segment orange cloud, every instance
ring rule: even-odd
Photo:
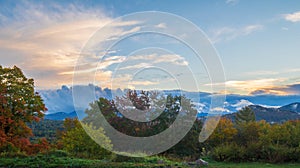
[[[10,19],[6,19],[0,18],[5,24],[0,25],[0,59],[4,61],[0,62],[4,66],[11,66],[16,65],[22,68],[25,72],[35,79],[36,83],[40,89],[57,88],[64,84],[71,84],[74,67],[80,54],[82,47],[95,31],[114,19],[109,17],[105,13],[98,9],[88,9],[72,4],[68,6],[60,6],[56,4],[46,4],[55,10],[51,10],[44,4],[35,4],[24,1],[17,4],[14,10],[16,11]],[[138,22],[130,21],[120,22],[115,23],[110,30],[105,30],[112,32],[116,36],[128,32],[123,30],[121,26],[127,26],[134,25]],[[107,77],[111,73],[103,71],[103,76]],[[129,32],[137,31],[139,27],[135,27]],[[103,40],[110,38],[104,35]]]

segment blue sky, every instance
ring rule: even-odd
[[[90,1],[53,1],[49,2],[31,1],[0,1],[0,55],[1,65],[6,66],[16,65],[22,68],[27,75],[34,78],[38,89],[48,89],[59,88],[63,85],[72,85],[72,73],[81,49],[91,36],[101,27],[121,16],[135,12],[150,11],[159,11],[172,13],[188,19],[204,31],[215,47],[222,61],[226,77],[227,93],[244,94],[300,94],[299,88],[300,80],[299,72],[300,52],[300,2],[296,1],[287,2],[282,0],[264,1],[255,0],[251,1],[235,0],[201,1],[160,1]],[[118,56],[123,53],[116,53],[111,55],[115,59],[108,59],[108,69],[100,71],[99,84],[103,87],[109,86],[104,83],[110,80],[113,74],[108,70],[113,68],[124,59]],[[159,64],[167,64],[167,60],[179,61],[178,64],[183,65],[184,61],[180,53],[188,53],[179,47],[167,43],[163,46],[180,55],[179,58],[171,54],[162,54],[164,59]],[[149,86],[160,83],[162,89],[167,89],[170,84],[155,80],[150,75],[147,79],[134,81],[135,86]],[[209,91],[209,81],[206,74],[198,76],[202,91]],[[124,75],[117,79],[117,83],[131,80],[129,75]],[[145,66],[148,59],[141,59],[139,63],[135,61],[135,65]],[[112,28],[110,32],[123,33],[125,29],[120,28],[116,29]],[[153,42],[154,37],[145,37],[144,43]],[[139,27],[134,23],[129,23],[133,31]],[[203,67],[199,65],[199,74],[206,71]],[[158,38],[156,42],[161,42],[165,40],[169,42],[167,38]],[[118,46],[122,48],[133,48],[128,44]],[[158,61],[158,57],[148,55],[148,57]],[[144,54],[136,52],[137,56]],[[189,65],[193,67],[191,59]],[[159,73],[164,76],[164,71]],[[178,77],[181,73],[175,73]],[[128,63],[127,67],[132,65]],[[180,69],[171,69],[175,71]],[[119,87],[127,87],[128,85]],[[121,22],[119,24],[126,24]]]

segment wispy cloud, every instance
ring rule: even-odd
[[[238,28],[228,27],[224,27],[217,29],[216,29],[212,31],[211,32],[212,35],[210,37],[212,38],[210,38],[213,43],[215,43],[223,41],[229,41],[241,36],[246,36],[250,34],[263,29],[264,27],[263,25],[255,24],[253,25],[249,25],[242,27]]]
[[[225,3],[231,5],[235,5],[240,1],[238,0],[226,0]]]
[[[231,106],[236,108],[236,110],[240,110],[244,107],[251,105],[253,105],[253,103],[247,100],[243,99],[239,100],[236,104],[231,105]]]
[[[273,71],[265,71],[261,70],[263,71],[257,71],[249,72],[245,73],[246,75],[257,76],[272,75],[276,75],[280,73],[279,72]]]
[[[211,111],[216,112],[228,112],[229,114],[230,110],[220,107],[215,107],[217,108],[212,108]]]
[[[250,93],[253,95],[271,94],[288,95],[299,95],[300,93],[300,84],[293,84],[291,85],[275,86],[276,87],[268,88],[262,88],[258,90],[256,90]]]
[[[185,59],[185,58],[179,55],[173,54],[161,54],[163,55],[157,54],[150,54],[146,55],[147,54],[143,55],[138,55],[132,56],[128,59],[132,60],[149,61],[154,64],[161,63],[168,63],[176,65],[185,66],[187,66],[189,64]]]
[[[122,70],[135,69],[145,68],[151,66],[151,64],[142,62],[142,63],[137,64],[133,65],[130,65],[119,68],[119,70]]]
[[[244,94],[242,95],[252,94],[254,91],[263,90],[261,89],[266,90],[268,89],[270,91],[269,94],[274,94],[283,95],[287,94],[286,92],[278,90],[274,90],[274,88],[276,88],[280,86],[283,86],[286,81],[286,79],[282,78],[265,78],[263,79],[241,80],[230,80],[225,82],[226,88],[226,93],[229,94],[235,93],[236,94]],[[213,84],[206,84],[208,85],[212,85],[216,86],[220,85],[224,85],[224,83],[217,83]]]
[[[159,28],[160,28],[164,29],[168,27],[167,26],[165,23],[160,23],[158,24],[154,27]]]
[[[300,11],[299,11],[292,13],[288,14],[284,14],[283,17],[285,20],[292,22],[299,22],[300,20]]]
[[[258,90],[262,88],[273,88],[284,81],[284,79],[274,78],[267,78],[265,79],[245,80],[243,82],[242,80],[236,81],[228,81],[225,83],[228,90],[234,90],[238,93],[244,93],[248,94],[255,90]]]
[[[80,53],[81,48],[94,32],[106,24],[114,20],[98,8],[88,8],[73,4],[62,6],[53,2],[41,3],[31,3],[27,1],[21,1],[8,13],[0,12],[0,54],[1,64],[5,66],[10,66],[15,65],[19,66],[27,73],[36,79],[36,84],[42,88],[48,88],[59,87],[63,84],[70,84],[72,81],[72,73],[78,57]],[[129,32],[122,29],[121,26],[135,25],[137,22],[122,22],[116,23],[115,27],[110,30],[115,36],[126,33],[129,33],[140,30],[138,26],[133,27]],[[108,66],[120,60],[107,60],[107,66]],[[103,40],[110,37],[103,36]]]

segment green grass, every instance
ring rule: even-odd
[[[300,163],[292,163],[278,164],[260,163],[230,163],[214,162],[215,163],[210,163],[208,167],[211,168],[298,168],[300,167]]]
[[[173,162],[166,162],[163,164],[158,164],[156,160],[157,158],[152,159],[148,158],[142,162],[113,162],[102,160],[92,160],[75,158],[65,157],[42,156],[33,156],[35,157],[17,158],[0,158],[0,167],[41,167],[45,168],[58,167],[64,168],[65,167],[70,167],[74,168],[78,167],[83,168],[94,168],[98,167],[113,168],[118,167],[127,168],[142,167],[140,168],[161,167],[185,167],[179,163]]]
[[[93,160],[65,157],[48,156],[44,155],[39,155],[37,156],[28,157],[20,158],[0,158],[0,167],[38,167],[49,168],[53,167],[65,168],[70,167],[74,168],[78,167],[83,168],[94,168],[98,167],[113,168],[117,167],[124,168],[131,168],[138,167],[142,168],[163,167],[182,167],[180,168],[189,167],[185,164],[175,162],[162,158],[156,156],[143,159],[140,161],[115,162],[113,162],[102,160]],[[273,164],[265,163],[233,163],[217,162],[210,160],[208,168],[289,168],[293,168],[300,167],[300,163]],[[162,164],[158,164],[158,160],[162,160],[165,162]]]

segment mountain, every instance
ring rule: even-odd
[[[76,118],[77,116],[76,112],[74,111],[70,113],[60,112],[50,114],[46,114],[44,118],[44,119],[53,120],[64,120],[66,118]]]
[[[91,91],[91,90],[95,92],[95,96],[92,98],[99,99],[100,97],[104,98],[109,99],[116,96],[122,96],[127,91],[126,89],[122,90],[121,89],[111,90],[107,88],[102,88],[91,84],[89,85],[79,85],[70,87],[64,86],[58,89],[44,90],[38,90],[48,110],[47,113],[66,112],[76,111],[80,110],[84,111],[94,99],[87,98],[84,93]],[[292,102],[296,102],[300,100],[300,95],[273,95],[269,94],[253,95],[247,95],[227,94],[223,112],[228,113],[236,112],[239,109],[246,106],[255,104],[257,105],[261,105],[265,107],[274,106],[278,107],[283,106]],[[193,92],[177,90],[163,90],[164,95],[184,95],[188,98],[192,100],[196,107],[199,113],[209,113],[211,103],[213,94],[205,92]],[[73,91],[80,93],[83,95],[80,100],[80,104],[76,107],[82,107],[82,109],[75,109],[73,99]],[[299,112],[300,105],[295,109]],[[287,110],[290,111],[295,111],[293,110]]]
[[[119,89],[113,90],[106,88],[102,88],[91,84],[89,85],[80,85],[69,87],[63,85],[60,89],[44,90],[38,90],[48,110],[45,118],[53,119],[58,120],[62,120],[68,117],[76,117],[75,113],[71,114],[65,112],[77,111],[80,117],[78,118],[83,118],[85,114],[84,111],[94,99],[104,98],[109,99],[115,98],[117,96],[121,96],[128,90],[124,89],[124,90]],[[267,111],[267,113],[257,114],[258,119],[267,117],[267,121],[278,121],[285,120],[284,115],[285,113],[288,116],[295,116],[295,112],[300,113],[300,103],[296,103],[288,104],[294,102],[298,102],[300,99],[300,95],[276,95],[268,94],[246,95],[228,94],[224,103],[224,108],[219,109],[224,115],[233,113],[246,106],[252,105],[258,112],[263,111]],[[185,95],[187,98],[191,99],[192,103],[198,111],[198,117],[204,117],[210,114],[210,109],[212,101],[214,94],[203,92],[193,92],[178,90],[162,90],[164,95]],[[80,101],[79,100],[80,104],[74,105],[73,98],[73,91],[78,93],[82,93],[82,97],[79,97]],[[91,91],[91,90],[95,92],[93,99],[86,97],[84,93]],[[260,105],[260,107],[267,109],[262,109],[258,107],[255,108],[256,105]],[[277,118],[278,115],[282,117]],[[277,116],[271,116],[275,114]],[[75,106],[77,107],[75,110]]]
[[[290,103],[292,104],[285,105],[278,108],[270,107],[264,107],[260,105],[248,105],[248,108],[249,107],[254,111],[256,118],[257,121],[261,120],[265,120],[268,122],[273,122],[278,123],[283,122],[289,120],[293,120],[300,119],[300,103]],[[74,111],[70,113],[61,112],[46,114],[44,118],[50,120],[63,120],[66,118],[78,118],[77,113]],[[235,116],[235,112],[233,112],[228,114],[227,115],[225,111],[224,116],[233,120]],[[209,113],[203,112],[199,112],[198,115],[199,118],[205,117],[209,115]],[[85,116],[84,112],[79,112],[80,118],[84,118]]]
[[[300,103],[298,102],[294,103],[293,103],[280,107],[279,109],[284,111],[288,111],[300,113]]]
[[[256,118],[257,121],[264,120],[271,123],[280,123],[289,120],[293,120],[300,119],[300,113],[296,112],[295,109],[298,108],[294,105],[300,103],[293,103],[279,108],[269,108],[258,105],[251,105],[247,106],[249,107],[254,111]],[[234,120],[235,114],[236,113],[234,113],[225,115],[224,116],[233,120]],[[293,110],[295,111],[290,111]]]

